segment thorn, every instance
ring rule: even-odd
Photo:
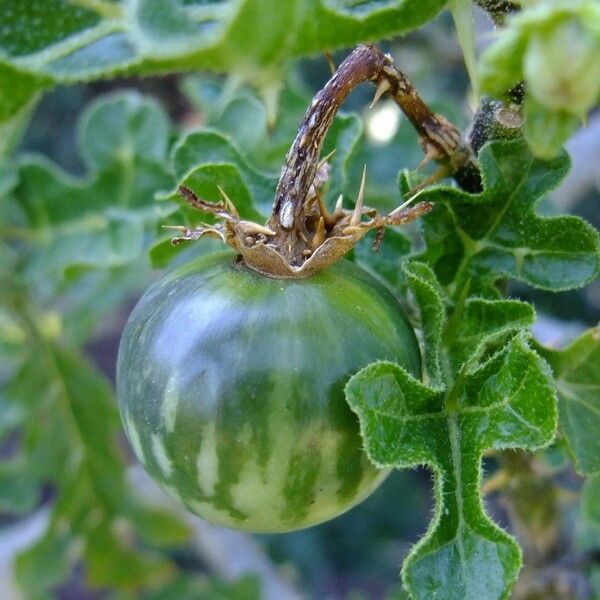
[[[364,195],[366,179],[366,165],[364,165],[358,196],[352,216],[349,225],[351,226],[355,226],[359,224],[361,220],[363,208],[364,200]]]
[[[403,203],[387,215],[391,217],[403,211],[419,196],[425,191],[423,188],[411,196]]]
[[[342,211],[343,203],[343,194],[340,194],[336,202],[334,210],[334,214],[338,213]]]
[[[311,246],[314,251],[324,242],[325,238],[325,222],[323,217],[320,217],[318,223],[317,229],[313,238],[311,242]]]
[[[316,172],[318,173],[318,172],[331,157],[336,153],[336,149],[333,149],[333,150],[320,160],[317,166]]]
[[[324,50],[323,53],[327,61],[331,71],[332,75],[334,75],[337,69],[335,62],[335,61],[332,55],[328,50]]]
[[[438,150],[432,147],[427,152],[424,157],[416,168],[417,171],[419,171],[431,161],[435,159],[439,154]]]
[[[239,221],[239,225],[244,232],[252,234],[260,234],[271,237],[277,234],[268,227],[260,224],[249,221],[242,220]]]
[[[232,202],[228,196],[225,192],[223,188],[218,184],[216,184],[219,191],[226,204],[232,204]]]
[[[321,216],[325,221],[328,228],[332,227],[336,222],[332,215],[329,212],[326,207],[320,194],[318,192],[315,197],[318,204],[319,210]]]
[[[216,185],[224,201],[227,211],[234,217],[238,218],[239,214],[234,204],[219,184]]]
[[[371,110],[375,106],[383,94],[389,90],[391,86],[387,79],[382,79],[377,85],[374,97],[369,107]]]
[[[401,210],[403,209],[413,202],[424,192],[426,188],[425,187],[421,187],[421,189],[417,189],[421,186],[416,186],[416,187],[410,190],[409,189],[409,193],[414,192],[402,205],[393,211],[394,212],[395,212],[400,209]]]

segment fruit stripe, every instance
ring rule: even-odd
[[[374,281],[352,265],[343,264],[303,281],[277,281],[232,266],[230,257],[219,257],[208,274],[187,266],[152,287],[133,312],[119,357],[119,370],[143,374],[118,381],[118,393],[127,434],[137,456],[165,489],[197,513],[215,522],[255,531],[281,531],[315,524],[347,509],[367,495],[387,474],[372,467],[364,454],[356,418],[345,403],[343,387],[350,375],[376,358],[398,361],[416,375],[420,368],[414,335],[391,295],[381,288],[376,292],[389,302],[372,302]],[[206,344],[208,339],[220,339],[220,344]],[[336,304],[342,304],[342,310],[331,311]]]

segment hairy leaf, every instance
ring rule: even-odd
[[[559,403],[560,426],[565,435],[574,457],[577,470],[585,474],[600,473],[600,327],[595,327],[586,332],[563,350],[540,349],[540,351],[552,367],[556,381]]]
[[[435,16],[446,4],[448,0],[373,0],[358,3],[346,0],[230,0],[209,3],[179,0],[125,0],[121,2],[77,2],[73,0],[34,0],[16,4],[11,0],[0,0],[2,31],[0,38],[0,82],[4,82],[0,98],[0,119],[8,117],[40,88],[56,83],[82,81],[123,74],[146,74],[158,72],[202,69],[219,72],[236,72],[258,84],[267,93],[279,87],[278,75],[287,59],[390,36],[411,30]],[[247,35],[258,31],[261,35]]]
[[[437,203],[436,208],[423,219],[423,230],[427,246],[423,256],[434,268],[437,275],[453,296],[457,296],[468,280],[473,280],[481,290],[503,277],[515,278],[542,289],[557,291],[579,287],[594,279],[600,271],[600,243],[597,231],[580,218],[573,216],[547,218],[536,215],[535,208],[540,199],[559,183],[569,168],[569,158],[564,154],[550,161],[544,161],[533,157],[523,140],[490,143],[482,149],[479,156],[484,180],[484,192],[472,196],[454,188],[440,186],[426,190],[419,199]]]
[[[512,334],[533,324],[535,317],[534,310],[530,304],[513,300],[492,300],[477,298],[470,298],[465,302],[464,310],[460,316],[460,324],[455,333],[449,352],[455,373],[464,365],[476,363],[490,346]]]
[[[396,364],[377,363],[365,368],[352,378],[346,388],[348,401],[359,417],[366,449],[371,459],[380,466],[407,468],[426,463],[434,471],[436,512],[427,534],[413,549],[403,565],[403,581],[413,597],[427,599],[443,594],[447,599],[476,600],[506,598],[520,568],[520,550],[515,540],[492,523],[484,511],[480,494],[481,455],[488,448],[537,448],[551,441],[555,426],[555,408],[552,384],[547,367],[521,337],[513,339],[492,367],[482,367],[483,373],[474,374],[456,408],[451,410],[445,405],[443,393],[417,381]]]
[[[435,388],[441,388],[444,384],[445,377],[442,368],[441,346],[444,329],[446,325],[446,312],[444,295],[434,274],[430,267],[424,263],[412,262],[404,265],[404,273],[407,279],[420,311],[420,330],[422,331],[425,363],[425,376],[424,381]]]
[[[435,516],[425,536],[413,549],[403,565],[403,580],[412,597],[427,599],[437,596],[457,600],[506,598],[522,564],[517,542],[493,523],[485,513],[480,492],[482,454],[488,449],[522,448],[535,449],[550,443],[556,427],[556,405],[549,367],[529,346],[523,331],[534,322],[533,309],[525,303],[512,300],[491,300],[474,297],[462,298],[446,317],[448,302],[432,270],[425,264],[410,261],[403,269],[419,310],[425,368],[424,383],[415,379],[397,364],[381,362],[369,365],[352,377],[346,387],[346,399],[359,418],[365,448],[371,460],[380,466],[406,468],[424,464],[433,470],[436,505]]]

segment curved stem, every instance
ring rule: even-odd
[[[447,175],[453,174],[459,185],[469,190],[479,188],[481,184],[478,169],[470,149],[463,140],[458,130],[442,116],[435,113],[424,103],[408,79],[393,64],[391,57],[372,45],[360,45],[343,61],[333,76],[314,98],[305,114],[288,155],[279,181],[269,226],[284,237],[294,231],[316,173],[319,155],[327,132],[337,111],[349,93],[362,82],[371,81],[377,86],[375,101],[384,93],[389,93],[416,129],[427,157],[441,163]]]

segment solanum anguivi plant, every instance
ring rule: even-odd
[[[293,0],[161,1],[129,0],[0,1],[0,510],[18,520],[41,515],[44,533],[28,547],[12,554],[13,584],[31,598],[56,597],[65,581],[83,577],[86,585],[118,598],[263,598],[269,588],[246,578],[232,584],[206,578],[196,556],[197,522],[178,505],[156,506],[131,483],[136,457],[167,492],[192,512],[221,525],[251,531],[285,532],[329,520],[367,497],[393,470],[425,466],[433,475],[431,523],[402,561],[402,593],[414,599],[591,598],[599,595],[597,553],[600,543],[600,331],[593,326],[562,348],[544,344],[533,335],[539,315],[532,304],[515,297],[522,286],[548,294],[597,285],[600,263],[599,231],[581,218],[549,208],[548,195],[559,198],[571,161],[562,146],[583,120],[593,125],[600,87],[600,17],[598,1],[477,0],[474,4],[494,19],[492,41],[479,57],[475,52],[471,3],[466,0]],[[54,87],[90,91],[93,80],[156,75],[170,103],[129,88],[93,99],[78,118],[77,135],[69,137],[66,117],[56,131],[80,166],[76,174],[30,147],[47,115],[43,94]],[[442,71],[430,57],[450,55],[446,8],[452,14],[475,91],[483,90],[468,127],[459,95],[438,93]],[[375,94],[375,111],[395,103],[406,118],[388,147],[378,146],[362,133],[368,104],[363,93]],[[89,357],[97,335],[110,330],[122,340],[114,388]],[[388,39],[412,30],[432,43],[420,58],[425,66],[419,74]],[[321,61],[299,59],[339,50],[331,74]],[[350,102],[364,114],[338,112],[350,91]],[[123,316],[146,288],[126,327]],[[152,267],[168,270],[153,285]],[[307,92],[307,67],[318,65]]]

